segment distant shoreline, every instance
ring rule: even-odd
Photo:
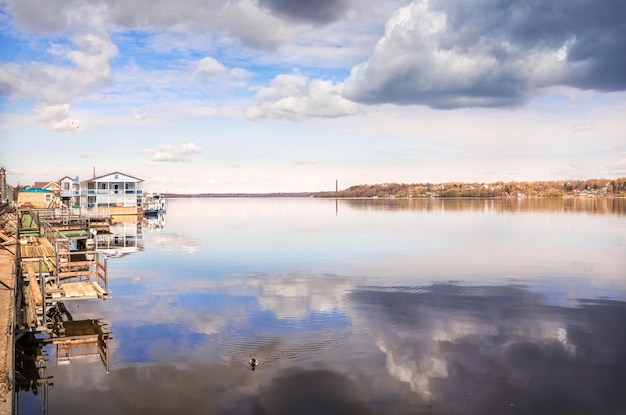
[[[305,198],[311,197],[329,192],[277,192],[275,193],[207,193],[189,194],[167,193],[162,193],[163,197],[172,199],[177,198],[275,198],[282,197]]]
[[[514,182],[473,183],[461,182],[429,183],[392,183],[364,184],[352,186],[343,190],[310,192],[285,192],[257,193],[232,192],[228,193],[162,193],[165,198],[266,198],[291,197],[342,198],[387,199],[423,199],[440,198],[444,199],[466,198],[489,199],[500,198],[504,199],[517,198],[626,198],[626,177],[617,179],[598,179],[559,181]]]
[[[479,200],[510,199],[615,199],[626,198],[626,194],[608,195],[564,195],[556,197],[528,195],[522,196],[451,196],[406,196],[402,197],[392,196],[345,196],[337,195],[333,196],[330,192],[313,192],[309,193],[227,193],[221,194],[217,193],[213,194],[176,194],[166,193],[162,194],[166,199],[213,198],[307,198],[334,199],[391,200],[417,200],[446,199],[450,200],[455,199],[475,199]]]

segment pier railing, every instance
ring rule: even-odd
[[[89,281],[94,276],[95,282],[100,286],[105,294],[108,293],[107,262],[106,257],[93,249],[77,250],[72,250],[72,241],[53,225],[46,220],[41,220],[41,216],[39,216],[40,222],[39,226],[43,237],[48,241],[53,249],[54,264],[51,264],[55,270],[58,285],[67,280],[77,279],[81,281],[85,280]],[[88,222],[85,226],[88,230]]]
[[[64,219],[70,221],[77,221],[81,220],[83,221],[91,219],[110,219],[111,215],[109,209],[103,208],[87,209],[80,207],[75,207],[71,208],[65,207],[60,208],[46,209],[32,209],[37,211],[40,218],[46,220],[53,220]]]
[[[108,293],[108,283],[107,262],[108,258],[100,253],[96,252],[95,260],[95,273],[98,284],[103,288],[105,293]]]

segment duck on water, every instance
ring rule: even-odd
[[[249,364],[251,368],[251,370],[255,370],[256,366],[258,366],[259,363],[257,359],[253,358],[251,358],[249,362]]]

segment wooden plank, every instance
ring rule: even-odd
[[[62,288],[64,292],[66,297],[78,297],[79,293],[77,292],[77,288],[74,283],[68,283],[62,285]]]
[[[80,294],[77,289],[78,288],[73,285],[72,285],[68,287],[64,287],[66,296],[67,297],[75,298],[80,297]]]
[[[32,294],[29,289],[24,292],[24,300],[25,313],[24,313],[26,321],[22,322],[29,327],[36,327],[38,322],[36,311],[36,306],[34,302]]]
[[[83,282],[65,283],[61,287],[64,291],[65,296],[69,298],[97,298],[101,295],[98,294],[103,290],[98,290],[93,286],[93,282],[89,281]]]
[[[65,279],[80,276],[87,276],[94,275],[97,273],[93,270],[86,270],[84,271],[75,271],[59,272],[58,277],[60,279]]]
[[[51,342],[52,344],[67,345],[71,345],[71,347],[96,347],[98,344],[98,334],[91,334],[93,335],[81,336],[77,336],[70,338],[54,338]]]
[[[104,291],[104,290],[100,285],[95,282],[90,281],[90,283],[94,290],[100,295],[97,296],[103,296],[109,294]]]
[[[37,279],[35,275],[35,270],[32,262],[24,262],[23,267],[25,263],[28,275],[29,283],[29,290],[31,293],[34,301],[36,305],[42,305],[43,302],[42,295]]]
[[[68,262],[60,264],[60,269],[67,268],[77,266],[91,266],[96,265],[96,261],[77,261],[75,262]]]
[[[91,290],[86,289],[86,288],[90,288],[90,286],[86,284],[81,284],[78,286],[78,290],[79,290],[81,296],[89,296],[89,294]]]
[[[74,283],[74,288],[73,286],[74,292],[74,297],[85,297],[85,295],[84,290],[83,290],[81,285],[77,283]]]
[[[50,294],[53,300],[55,300],[61,298],[62,298],[63,290],[59,290],[51,293]]]

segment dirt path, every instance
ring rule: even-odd
[[[9,378],[14,378],[10,372],[12,368],[12,327],[11,323],[14,311],[12,307],[13,297],[12,291],[6,287],[14,287],[13,275],[14,255],[0,246],[0,415],[11,415],[12,396],[7,383]],[[10,249],[16,249],[13,245]]]

